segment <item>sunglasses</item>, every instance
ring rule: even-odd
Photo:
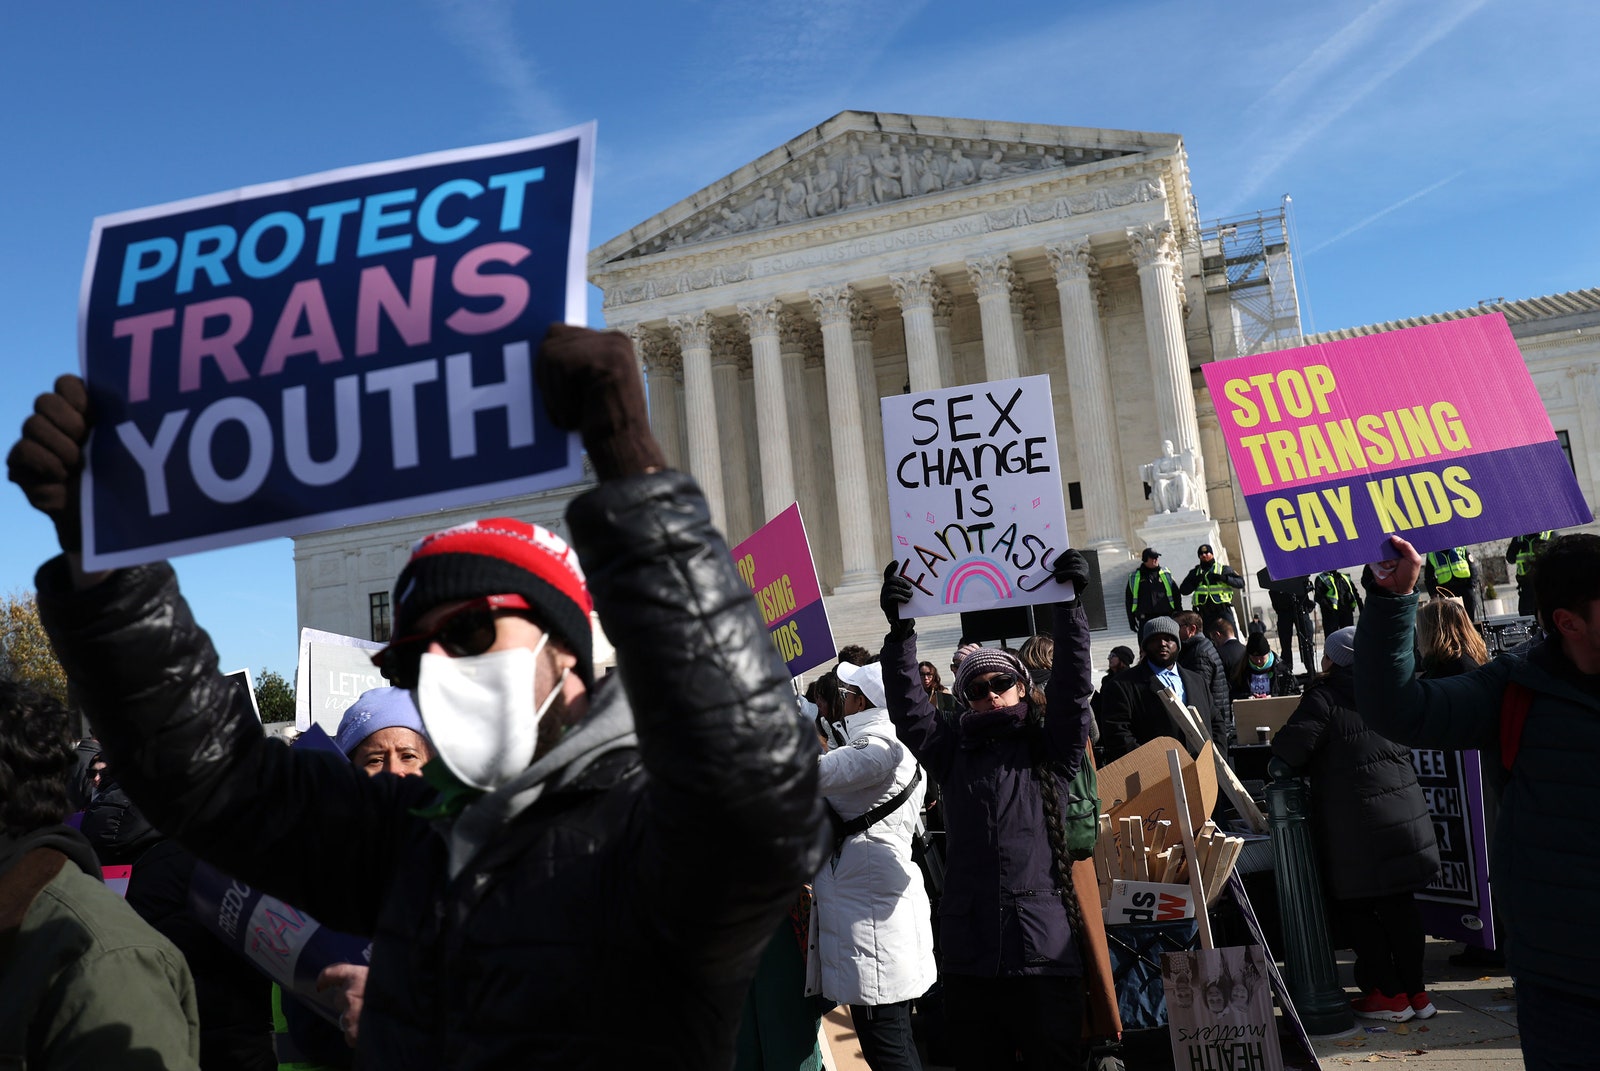
[[[972,681],[966,686],[964,694],[968,701],[979,701],[992,694],[998,696],[1006,693],[1018,684],[1018,677],[1008,673],[998,673],[985,679]]]
[[[450,657],[468,657],[485,653],[493,644],[497,635],[496,619],[508,613],[527,612],[533,608],[522,595],[502,594],[482,597],[469,601],[441,619],[430,630],[395,639],[386,647],[373,654],[371,661],[394,686],[414,689],[418,679],[421,656],[436,642]]]

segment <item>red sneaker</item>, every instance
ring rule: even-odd
[[[1356,1015],[1365,1018],[1399,1023],[1410,1020],[1417,1015],[1408,995],[1385,996],[1380,990],[1370,990],[1365,996],[1352,1000],[1352,1007]]]
[[[1410,1004],[1416,1018],[1421,1019],[1427,1019],[1437,1014],[1437,1009],[1430,997],[1425,991],[1408,995]]]

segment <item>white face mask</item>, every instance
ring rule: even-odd
[[[531,764],[537,744],[539,722],[561,690],[567,672],[564,668],[546,697],[535,710],[538,658],[547,640],[545,635],[533,649],[523,647],[459,658],[427,653],[421,656],[416,702],[435,754],[460,782],[489,792],[511,781]]]

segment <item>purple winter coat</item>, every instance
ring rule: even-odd
[[[938,782],[947,838],[946,883],[939,909],[941,957],[944,973],[983,977],[1030,975],[1082,976],[1082,966],[1054,876],[1039,781],[1034,774],[1034,743],[1045,758],[1059,761],[1075,776],[1089,735],[1093,691],[1088,622],[1083,609],[1057,604],[1054,615],[1055,663],[1046,688],[1045,728],[1036,742],[1025,725],[987,734],[970,732],[970,725],[953,727],[939,716],[921,684],[915,635],[902,641],[886,640],[882,653],[888,709],[899,737]]]

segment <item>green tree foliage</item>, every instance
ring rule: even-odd
[[[67,700],[66,674],[56,659],[38,616],[37,604],[33,592],[14,592],[0,597],[0,678],[28,685],[55,698],[64,704]]]
[[[295,721],[295,689],[293,684],[276,671],[267,668],[261,674],[255,685],[256,700],[263,723],[290,722]]]

